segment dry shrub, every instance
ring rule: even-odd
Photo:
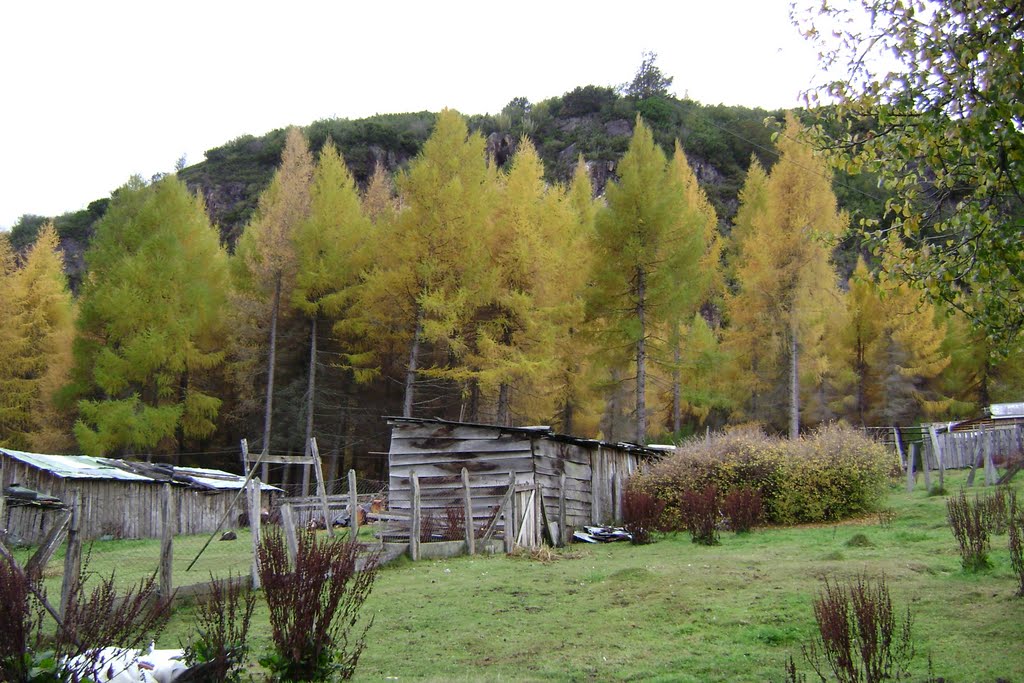
[[[990,505],[987,499],[981,499],[976,495],[973,503],[967,499],[965,491],[962,487],[958,494],[947,499],[947,518],[952,532],[959,545],[962,566],[967,571],[979,571],[992,566],[988,558],[990,529]]]
[[[682,491],[700,491],[713,484],[724,498],[734,489],[748,488],[760,494],[767,522],[779,524],[831,521],[851,517],[875,510],[887,491],[887,478],[894,456],[883,446],[856,430],[843,425],[828,425],[797,441],[768,436],[756,428],[737,429],[707,438],[696,438],[683,443],[674,453],[650,465],[633,478],[632,486],[666,503],[661,523],[664,528],[685,529],[679,505]]]
[[[84,669],[91,664],[90,653],[100,648],[114,646],[125,651],[137,650],[157,637],[169,618],[169,600],[159,599],[154,575],[123,593],[117,592],[113,573],[86,591],[89,559],[87,555],[78,576],[72,584],[61,627],[45,614],[45,595],[41,584],[31,582],[22,570],[6,557],[0,559],[0,671],[2,680],[17,683],[32,680],[83,680],[87,673]],[[77,658],[79,664],[66,666],[59,663]]]
[[[263,537],[258,548],[259,574],[269,611],[272,639],[276,650],[261,661],[281,681],[317,681],[335,678],[348,679],[353,675],[359,658],[365,646],[366,633],[372,624],[372,617],[360,624],[359,611],[371,591],[377,570],[377,555],[370,555],[362,571],[357,571],[360,549],[359,543],[330,539],[318,539],[315,533],[307,530],[300,532],[295,567],[291,569],[284,538],[279,529],[271,528]]]
[[[622,507],[623,523],[626,530],[631,536],[631,542],[635,545],[647,544],[652,542],[651,532],[656,528],[665,504],[646,493],[628,488],[623,492]]]
[[[730,528],[736,533],[748,533],[755,527],[761,524],[763,519],[763,508],[761,494],[757,491],[748,487],[742,487],[730,491],[724,498],[722,502],[722,511],[729,523]]]
[[[203,667],[205,681],[214,682],[241,680],[240,670],[248,651],[248,631],[256,600],[256,592],[247,588],[238,578],[231,577],[227,580],[216,580],[211,576],[210,593],[204,601],[198,602],[194,638],[186,648],[186,662],[192,667]]]
[[[914,654],[911,632],[912,621],[909,606],[902,624],[898,623],[884,576],[874,583],[860,575],[843,586],[827,581],[814,603],[814,610],[819,632],[815,640],[804,649],[804,656],[821,680],[827,680],[829,672],[839,681],[846,683],[878,683],[884,680],[901,679],[908,675],[908,667]]]
[[[715,545],[719,544],[718,524],[720,516],[718,502],[718,493],[715,486],[709,485],[699,492],[695,491],[684,491],[681,497],[680,508],[685,527],[690,533],[693,542],[704,545]]]
[[[450,504],[444,508],[444,525],[442,535],[443,539],[449,541],[463,540],[465,537],[465,509],[463,505],[459,504]]]

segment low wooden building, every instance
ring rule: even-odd
[[[389,453],[389,508],[403,511],[411,509],[411,478],[414,471],[420,487],[422,511],[443,522],[446,512],[462,505],[463,497],[462,469],[467,469],[473,509],[473,522],[479,528],[493,518],[512,484],[520,493],[518,505],[522,510],[529,493],[540,491],[540,514],[554,538],[563,532],[556,528],[560,501],[564,493],[566,525],[570,530],[584,525],[612,523],[621,519],[623,490],[627,480],[637,469],[641,461],[657,454],[658,450],[625,443],[612,443],[557,434],[547,427],[512,427],[454,422],[437,419],[390,417],[387,423],[393,428]]]
[[[242,487],[243,477],[218,470],[176,467],[78,455],[54,455],[30,453],[0,448],[0,492],[14,484],[57,498],[66,506],[76,497],[80,505],[80,527],[83,539],[93,539],[105,536],[117,538],[159,538],[162,533],[160,506],[162,485],[171,483],[176,513],[175,534],[212,533],[227,513],[229,527],[238,526],[239,514],[246,511],[246,496],[235,497]],[[31,544],[41,541],[59,516],[52,512],[52,506],[8,505],[0,524],[11,535]],[[265,496],[273,496],[279,489],[262,484]]]

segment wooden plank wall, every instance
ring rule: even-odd
[[[623,490],[629,478],[637,469],[637,456],[633,453],[617,448],[599,446],[593,452],[593,473],[592,477],[593,499],[592,522],[596,524],[608,524],[620,522],[622,517],[622,498]]]
[[[423,513],[432,515],[436,526],[442,526],[447,506],[462,506],[462,467],[468,470],[473,507],[473,522],[478,529],[489,520],[508,489],[509,475],[513,473],[518,483],[533,483],[531,440],[528,435],[503,433],[499,430],[466,425],[398,424],[393,427],[389,458],[389,506],[392,510],[411,510],[410,472],[415,471],[419,480]]]
[[[938,435],[939,445],[943,454],[944,468],[949,469],[970,468],[978,458],[983,458],[986,444],[991,448],[991,452],[997,463],[1001,464],[1006,457],[1019,457],[1024,455],[1024,426],[1017,424],[972,431],[943,433]],[[924,455],[930,469],[938,469],[938,462],[930,439],[924,438]]]
[[[27,487],[69,501],[71,493],[77,491],[82,504],[81,531],[84,541],[107,535],[117,538],[159,538],[162,533],[160,510],[162,485],[158,482],[132,482],[93,479],[64,479],[12,459],[5,459],[5,485],[15,482]],[[210,533],[214,531],[234,497],[235,491],[228,490],[209,493],[174,485],[176,521],[175,534],[191,534]],[[29,543],[38,543],[60,516],[53,512],[28,506],[18,506],[9,510],[10,531]],[[238,528],[238,514],[244,511],[245,499],[243,495],[234,507],[225,524],[225,528]]]
[[[537,439],[535,444],[536,460],[536,478],[542,487],[543,501],[548,521],[558,520],[559,504],[559,487],[561,474],[565,472],[566,526],[570,528],[577,528],[592,523],[592,481],[591,450],[583,446],[546,439]]]

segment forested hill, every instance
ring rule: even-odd
[[[486,137],[489,156],[502,167],[511,157],[521,136],[530,136],[539,151],[549,180],[568,181],[580,154],[587,161],[595,188],[599,193],[609,177],[614,176],[617,161],[626,150],[638,112],[653,129],[659,142],[670,152],[678,137],[723,222],[727,225],[735,211],[737,194],[753,153],[768,168],[775,161],[770,130],[763,124],[766,117],[780,114],[760,109],[703,105],[693,101],[657,95],[643,99],[622,95],[610,87],[586,86],[532,105],[523,98],[515,98],[497,115],[468,115],[469,127]],[[179,172],[191,189],[203,191],[213,221],[220,226],[225,240],[231,246],[254,209],[259,192],[266,186],[279,162],[286,132],[276,130],[260,137],[244,136],[206,153],[207,160]],[[341,119],[318,121],[305,128],[313,152],[318,152],[329,136],[336,143],[358,182],[365,183],[379,162],[390,172],[400,168],[416,155],[432,130],[436,114],[429,112],[381,115],[359,120]]]
[[[540,153],[549,180],[567,181],[580,154],[587,161],[596,192],[601,192],[607,179],[614,176],[617,161],[626,150],[638,112],[652,128],[659,143],[669,151],[678,138],[720,218],[721,226],[727,230],[737,205],[737,195],[753,153],[768,168],[776,159],[770,130],[763,122],[781,112],[735,106],[707,105],[662,94],[640,97],[625,95],[612,88],[588,85],[534,104],[516,97],[499,114],[468,115],[469,127],[485,136],[491,158],[503,166],[511,157],[521,136],[529,135]],[[277,129],[261,136],[246,135],[207,151],[205,161],[177,171],[193,191],[202,191],[214,224],[219,226],[224,242],[231,248],[254,210],[259,193],[266,187],[280,161],[286,131]],[[401,168],[417,154],[433,128],[436,112],[379,115],[359,120],[339,119],[316,121],[304,129],[314,152],[318,152],[329,137],[335,141],[357,181],[364,184],[379,162],[392,172]],[[73,288],[82,279],[83,257],[95,224],[105,213],[109,198],[99,198],[86,209],[54,218]],[[32,242],[47,217],[27,215],[21,218],[10,234],[14,248],[23,252]]]

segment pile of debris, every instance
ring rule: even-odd
[[[597,526],[584,526],[581,530],[575,531],[573,535],[573,540],[576,541],[590,543],[604,543],[622,541],[631,541],[633,536],[623,528],[619,527]]]

